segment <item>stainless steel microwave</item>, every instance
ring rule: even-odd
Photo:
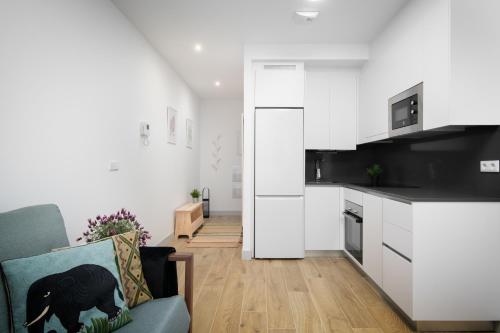
[[[422,131],[423,127],[423,82],[389,99],[389,136],[391,137],[409,134]]]

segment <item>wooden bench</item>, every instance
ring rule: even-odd
[[[203,216],[202,201],[197,203],[189,203],[177,209],[176,208],[175,227],[175,237],[177,238],[181,235],[187,235],[191,240],[193,234],[204,222]]]

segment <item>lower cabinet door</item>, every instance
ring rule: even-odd
[[[383,248],[383,291],[412,319],[413,300],[412,295],[412,263],[384,245]]]
[[[274,196],[257,196],[255,199],[255,258],[304,258],[304,200],[302,196],[273,197]]]
[[[329,186],[306,186],[305,191],[305,250],[341,250],[340,241],[340,188]]]
[[[363,269],[379,287],[382,287],[382,247],[383,240],[382,231],[382,198],[368,194],[363,194]]]

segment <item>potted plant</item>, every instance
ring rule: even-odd
[[[108,216],[106,215],[101,216],[99,215],[94,219],[88,219],[88,230],[83,233],[83,236],[78,238],[77,241],[81,241],[83,239],[88,243],[103,239],[109,237],[135,230],[139,231],[139,246],[145,246],[147,242],[151,237],[148,231],[144,230],[144,227],[136,220],[136,216],[132,214],[124,209],[121,210]]]
[[[199,201],[200,193],[198,189],[193,189],[190,194],[192,198],[193,203],[195,203]]]
[[[371,186],[373,186],[374,187],[379,185],[379,180],[381,173],[382,175],[383,170],[379,164],[373,164],[373,165],[367,168],[367,172],[370,177],[371,181]]]

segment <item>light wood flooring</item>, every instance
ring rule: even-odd
[[[241,248],[185,248],[185,240],[181,239],[170,243],[180,251],[194,253],[194,308],[193,329],[194,333],[239,332],[243,333],[258,332],[279,333],[320,332],[351,333],[390,333],[411,331],[365,278],[344,258],[317,257],[300,260],[259,260],[245,261],[241,259]],[[184,275],[182,263],[178,268],[179,282],[183,281]],[[183,291],[183,286],[180,282],[179,290]]]

